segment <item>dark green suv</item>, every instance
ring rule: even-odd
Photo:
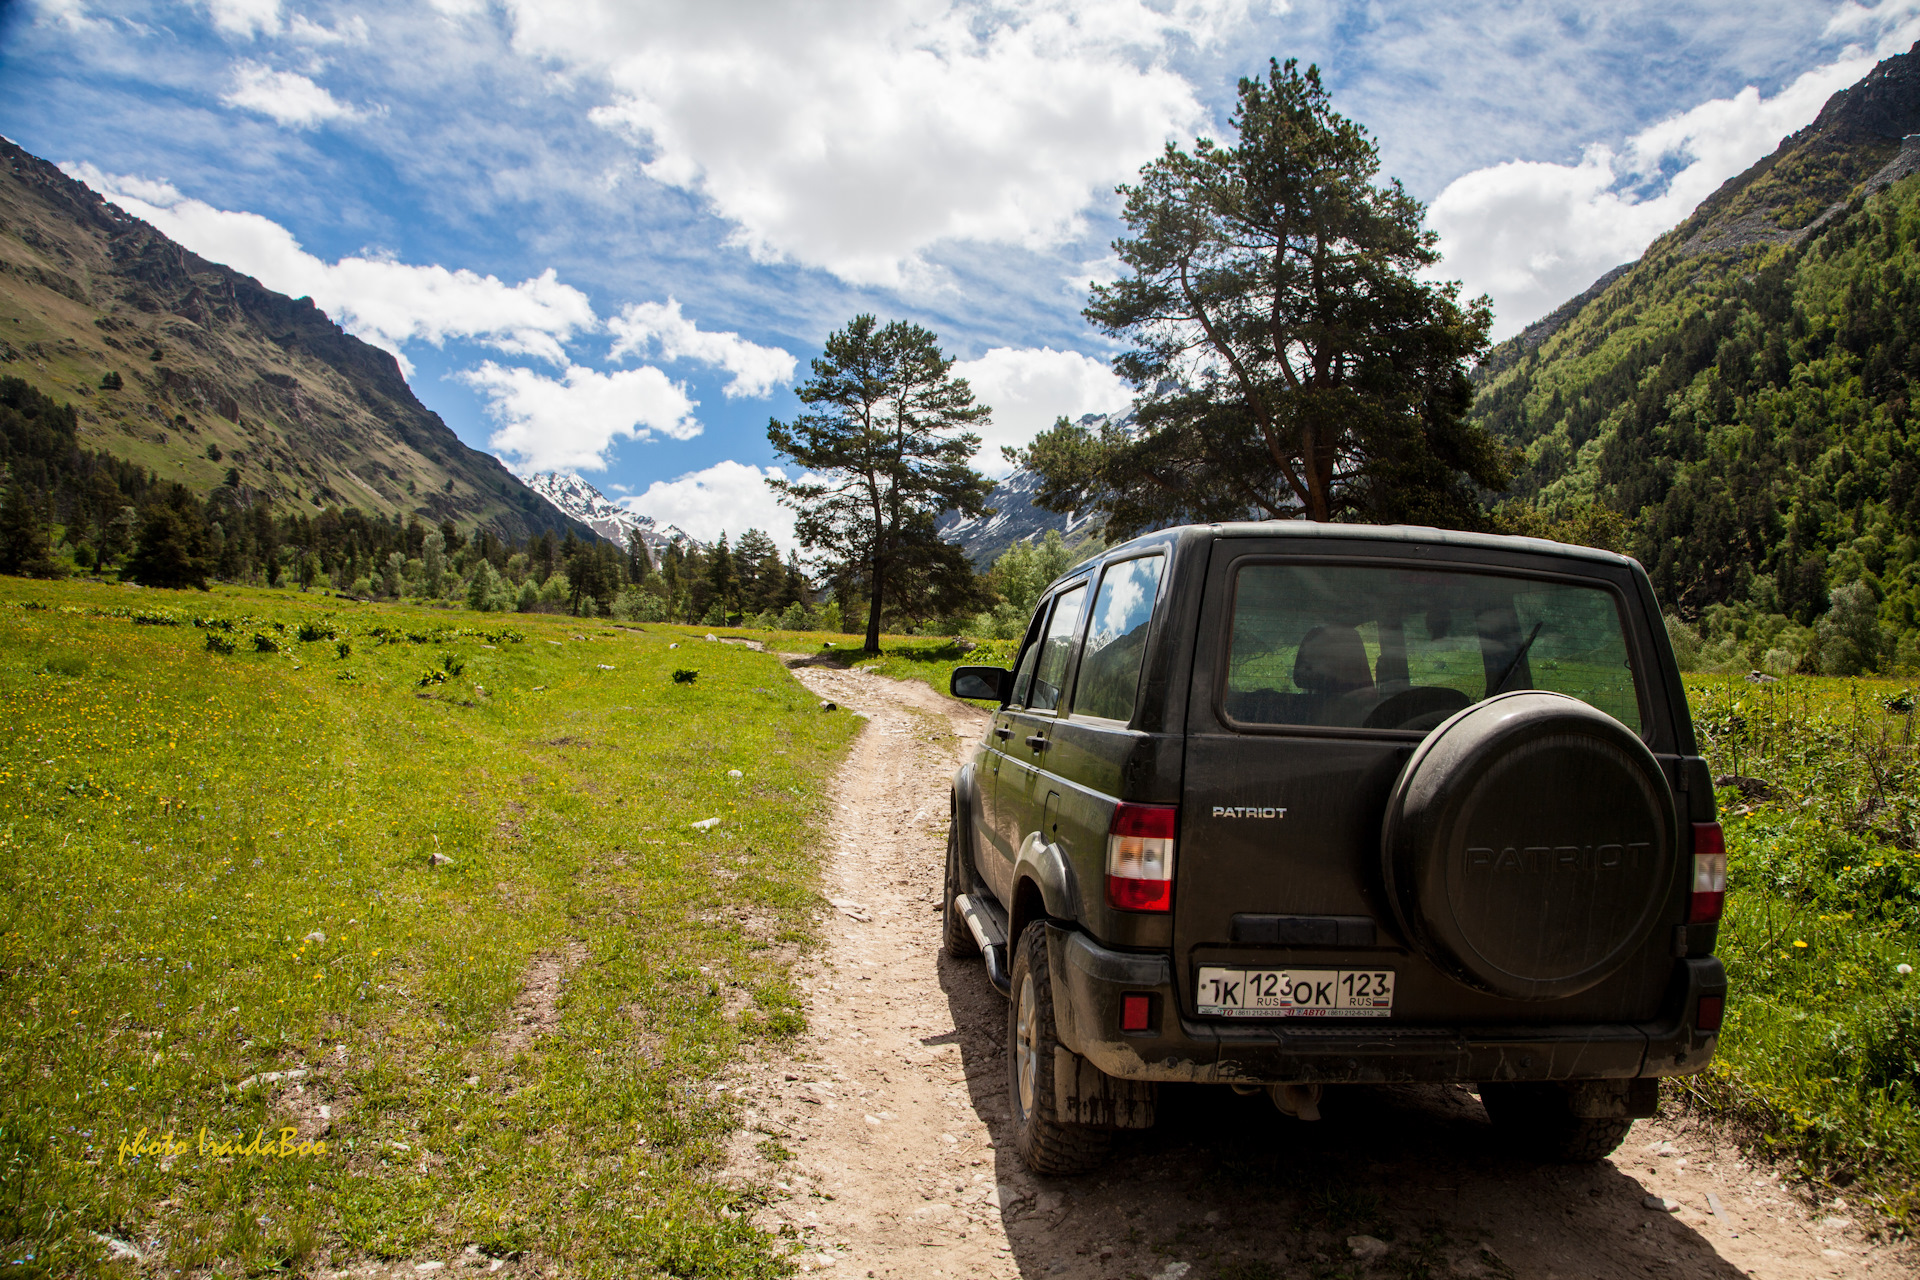
[[[1714,949],[1726,870],[1712,790],[1658,608],[1641,566],[1618,555],[1535,540],[1415,529],[1277,522],[1182,527],[1137,538],[1077,567],[1048,587],[1010,670],[967,666],[953,675],[954,694],[999,702],[987,736],[953,782],[944,941],[953,956],[983,955],[991,981],[1008,996],[1011,1101],[1023,1160],[1038,1173],[1073,1173],[1099,1161],[1112,1130],[1152,1125],[1158,1081],[1205,1082],[1269,1091],[1283,1111],[1315,1119],[1323,1085],[1437,1080],[1476,1084],[1492,1121],[1546,1159],[1598,1159],[1616,1148],[1635,1118],[1653,1114],[1659,1077],[1701,1071],[1715,1050],[1727,985]]]

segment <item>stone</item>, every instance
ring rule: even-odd
[[[327,941],[327,937],[325,933],[317,930],[306,935],[303,939],[304,942],[323,944]]]
[[[1348,1237],[1346,1242],[1349,1252],[1355,1259],[1364,1261],[1377,1259],[1385,1256],[1392,1248],[1386,1242],[1372,1236],[1363,1234]]]
[[[703,831],[709,830],[719,825],[721,821],[720,817],[713,817],[693,822],[691,825],[692,829]]]
[[[1681,1206],[1677,1200],[1657,1195],[1649,1195],[1643,1198],[1643,1206],[1648,1209],[1670,1213],[1677,1211]]]
[[[743,771],[737,769],[730,769],[726,775],[731,779],[740,779],[744,777]]]

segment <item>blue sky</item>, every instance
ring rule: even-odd
[[[834,0],[814,4],[350,0],[0,0],[0,131],[85,180],[196,251],[318,302],[352,331],[397,353],[418,395],[463,437],[520,470],[565,469],[698,536],[787,524],[764,489],[767,419],[797,410],[791,388],[828,333],[862,310],[931,326],[996,413],[982,465],[1057,416],[1124,407],[1126,394],[1105,367],[1113,351],[1080,317],[1088,281],[1109,278],[1117,203],[1112,191],[1167,141],[1221,134],[1236,80],[1275,56],[1319,64],[1339,108],[1378,137],[1384,169],[1427,203],[1447,254],[1443,274],[1494,296],[1500,334],[1514,332],[1625,259],[1816,112],[1826,97],[1920,35],[1920,0],[1856,3],[1285,3],[1256,0]]]

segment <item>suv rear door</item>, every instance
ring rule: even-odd
[[[1201,965],[1373,971],[1394,974],[1393,1021],[1401,1025],[1562,1021],[1630,1021],[1653,1016],[1672,967],[1670,944],[1658,931],[1627,966],[1589,991],[1544,1006],[1478,992],[1445,975],[1398,934],[1381,869],[1381,825],[1389,791],[1425,731],[1494,691],[1551,688],[1581,698],[1638,730],[1650,704],[1632,674],[1648,668],[1628,626],[1631,576],[1594,563],[1592,577],[1569,576],[1566,563],[1516,555],[1496,567],[1477,549],[1470,564],[1433,545],[1359,541],[1303,552],[1296,539],[1221,539],[1211,558],[1191,684],[1174,906],[1175,963],[1189,1014]]]
[[[994,798],[994,845],[1000,864],[986,872],[990,884],[1004,903],[1010,897],[1013,862],[1026,835],[1041,828],[1048,787],[1044,783],[1046,756],[1064,692],[1077,652],[1088,587],[1087,578],[1081,577],[1057,589],[1042,606],[1046,621],[1022,658],[1009,708],[996,718],[995,726],[1009,731],[1000,747],[1002,758]]]

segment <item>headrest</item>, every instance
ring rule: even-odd
[[[1374,682],[1368,664],[1363,639],[1354,627],[1336,624],[1316,626],[1304,636],[1297,652],[1292,676],[1294,685],[1303,692],[1341,694],[1372,686]]]

